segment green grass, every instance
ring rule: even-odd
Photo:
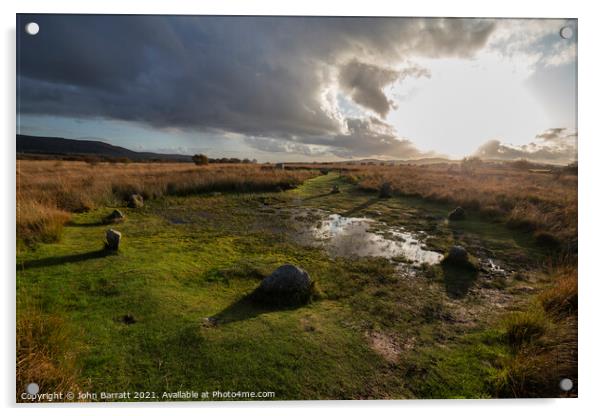
[[[502,333],[497,330],[488,330],[464,336],[450,348],[435,347],[427,349],[412,358],[413,363],[408,367],[406,377],[413,379],[412,390],[417,397],[426,398],[489,398],[493,396],[492,386],[501,370],[501,360],[508,355],[507,348],[502,341]]]
[[[311,179],[295,190],[277,193],[234,193],[179,197],[171,196],[148,202],[142,210],[123,209],[127,220],[112,227],[124,233],[120,251],[113,255],[102,250],[106,226],[101,223],[112,207],[75,215],[65,228],[62,241],[22,251],[17,259],[17,298],[31,298],[42,315],[58,316],[71,330],[64,347],[77,357],[79,384],[92,391],[144,391],[211,390],[274,391],[277,399],[326,399],[440,397],[483,397],[489,394],[484,382],[495,371],[490,360],[507,352],[491,342],[492,335],[484,330],[495,315],[484,301],[468,296],[468,287],[461,298],[451,298],[446,290],[444,273],[436,266],[413,280],[399,276],[391,263],[383,259],[330,259],[324,251],[295,243],[290,217],[293,207],[319,208],[352,216],[371,216],[389,224],[426,229],[433,235],[427,242],[432,248],[443,247],[458,238],[475,246],[485,244],[501,256],[520,250],[527,253],[534,249],[522,234],[506,231],[502,225],[488,224],[482,234],[477,221],[460,224],[462,238],[441,218],[447,208],[407,198],[375,199],[374,195],[359,190],[333,173]],[[295,263],[309,272],[321,291],[320,299],[297,309],[265,309],[244,300],[265,276],[283,263]],[[392,363],[371,347],[368,334],[374,332],[389,334],[399,346],[400,361]],[[437,350],[442,343],[455,351],[433,375],[426,378],[417,369],[444,355]],[[485,313],[469,328],[452,317],[473,307]],[[469,348],[462,348],[466,331],[473,333]],[[335,182],[340,188],[340,194],[328,194]],[[218,318],[217,326],[205,324],[208,317]],[[136,319],[131,325],[123,322],[125,314]],[[26,305],[17,313],[27,314]]]

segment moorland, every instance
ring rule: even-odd
[[[543,168],[526,162],[486,162],[468,158],[462,162],[426,165],[350,164],[253,164],[133,163],[38,160],[17,160],[17,399],[28,383],[35,380],[43,391],[273,391],[275,400],[302,399],[553,397],[577,395],[577,166]],[[299,266],[311,276],[315,289],[309,303],[289,307],[260,305],[249,297],[263,279],[284,263]],[[470,256],[470,268],[444,261],[454,246],[462,246]],[[110,227],[122,233],[119,250],[106,250],[105,233]],[[576,383],[571,393],[560,392],[557,382],[567,376]],[[143,206],[127,206],[133,193],[144,198]],[[464,218],[451,221],[450,212],[461,206]],[[106,221],[115,209],[124,217],[114,224]]]

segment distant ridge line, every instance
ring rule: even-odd
[[[116,158],[126,158],[133,161],[154,160],[163,160],[187,162],[192,162],[192,157],[188,155],[174,154],[168,154],[149,152],[138,152],[122,147],[109,144],[104,142],[92,140],[67,139],[59,137],[53,137],[22,135],[16,134],[16,148],[17,154],[49,155],[58,156],[94,156]]]

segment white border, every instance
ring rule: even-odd
[[[101,414],[109,408],[108,414],[147,415],[164,415],[172,406],[180,413],[218,412],[249,415],[322,413],[340,411],[353,415],[373,410],[380,413],[405,414],[419,413],[454,415],[486,414],[491,415],[530,412],[562,415],[588,413],[594,409],[600,383],[600,325],[598,320],[601,286],[600,264],[596,260],[602,247],[600,180],[601,135],[600,130],[600,39],[601,15],[595,11],[595,2],[564,1],[550,0],[543,2],[520,0],[509,0],[493,2],[467,0],[398,2],[378,0],[362,1],[341,1],[307,0],[296,2],[257,0],[234,0],[219,2],[194,2],[182,0],[153,0],[126,2],[122,0],[108,0],[89,2],[58,0],[48,1],[23,0],[12,4],[0,2],[3,31],[1,77],[4,94],[1,112],[4,130],[2,154],[4,161],[1,170],[3,188],[1,265],[5,266],[2,293],[2,313],[4,335],[1,343],[0,392],[3,406],[8,408],[7,414],[26,414],[35,413],[70,415]],[[577,17],[579,21],[579,165],[580,172],[579,209],[580,262],[579,267],[580,292],[579,345],[579,399],[564,400],[427,401],[379,402],[290,402],[268,403],[187,403],[147,405],[137,404],[88,405],[80,408],[73,405],[14,407],[14,345],[15,203],[15,16],[16,12],[82,13],[209,14],[322,15],[461,16],[498,17]]]

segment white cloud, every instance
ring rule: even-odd
[[[525,159],[540,162],[560,164],[566,164],[577,160],[577,133],[569,131],[564,128],[551,128],[537,135],[533,141],[525,145],[516,146],[511,144],[505,144],[498,140],[491,140],[485,143],[478,148],[474,155],[486,159],[514,160]]]

